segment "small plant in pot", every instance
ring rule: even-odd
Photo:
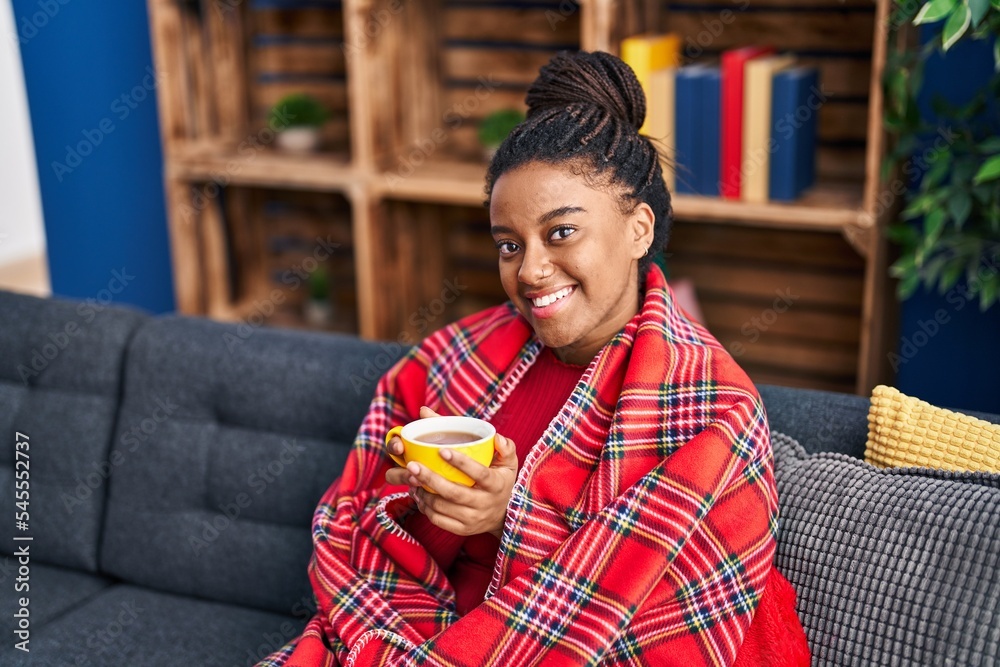
[[[320,130],[330,116],[329,110],[315,97],[302,93],[293,93],[278,101],[271,110],[268,121],[270,127],[276,130],[276,143],[279,148],[292,152],[303,153],[314,151],[319,144]]]
[[[308,297],[303,305],[304,310],[303,314],[306,322],[311,326],[320,328],[329,326],[333,320],[333,310],[330,298],[330,279],[329,274],[325,266],[319,265],[309,276],[307,280],[308,292]]]
[[[489,114],[480,122],[478,130],[478,137],[487,160],[491,160],[498,147],[515,127],[526,119],[524,113],[517,109],[510,108],[496,111]]]

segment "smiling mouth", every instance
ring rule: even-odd
[[[550,305],[566,297],[573,291],[573,287],[566,287],[552,294],[530,300],[535,307],[540,308]]]

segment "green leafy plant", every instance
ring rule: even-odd
[[[325,266],[319,265],[308,277],[307,282],[310,299],[320,301],[324,301],[328,299],[329,295],[329,275]]]
[[[993,267],[1000,254],[1000,143],[995,122],[985,113],[1000,97],[1000,0],[932,0],[924,2],[896,1],[890,22],[890,45],[883,81],[885,100],[884,125],[897,138],[882,166],[883,180],[899,165],[907,176],[921,174],[918,191],[904,193],[905,205],[899,219],[889,226],[889,238],[900,245],[900,257],[890,268],[890,274],[899,278],[898,295],[905,300],[921,285],[945,294],[964,276],[970,290],[977,291],[980,309],[985,311],[1000,299],[1000,273]],[[931,103],[939,122],[931,124],[921,119],[916,100],[923,82],[924,65],[932,54],[949,50],[962,39],[994,39],[994,74],[967,105],[955,106],[937,97]],[[919,48],[895,49],[901,34],[899,28],[908,24],[916,25],[944,21],[940,39]],[[931,147],[925,148],[927,136],[934,137]],[[912,221],[922,217],[922,225]]]
[[[478,133],[480,143],[488,149],[498,147],[514,128],[525,120],[525,114],[519,110],[510,108],[499,110],[488,114],[480,123]]]
[[[269,115],[268,122],[272,128],[281,129],[296,127],[318,127],[324,124],[330,117],[330,112],[319,100],[310,95],[302,93],[293,93],[282,98],[272,108]]]

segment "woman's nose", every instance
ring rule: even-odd
[[[541,248],[525,248],[523,260],[518,273],[519,281],[525,284],[531,285],[535,284],[551,275],[552,271],[552,267],[547,253]]]

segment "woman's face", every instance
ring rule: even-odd
[[[654,215],[648,204],[641,203],[630,213],[622,214],[618,198],[613,192],[595,188],[563,166],[532,162],[503,174],[494,183],[490,207],[491,231],[499,252],[500,277],[506,293],[545,345],[553,349],[559,358],[570,363],[585,364],[639,311],[638,262],[653,239]]]

